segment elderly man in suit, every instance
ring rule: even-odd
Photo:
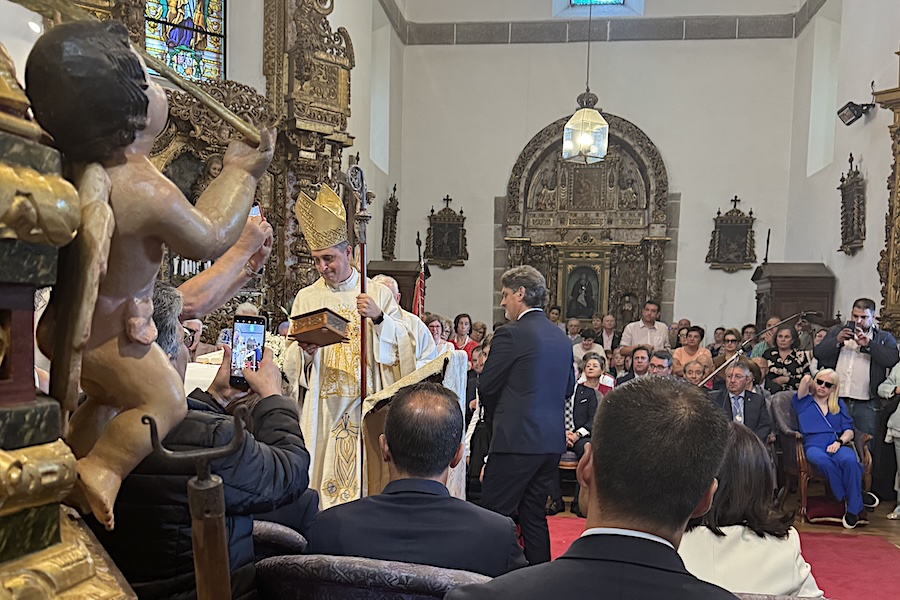
[[[541,308],[546,302],[548,294],[544,277],[531,266],[520,266],[506,271],[501,279],[502,293],[501,306],[510,322],[497,330],[491,343],[491,350],[479,382],[479,397],[493,429],[491,444],[484,471],[482,505],[506,516],[518,515],[525,547],[525,555],[531,565],[550,561],[550,543],[545,511],[545,503],[557,473],[559,458],[566,448],[564,413],[567,399],[572,396],[575,384],[572,345],[567,337],[552,324]]]
[[[462,442],[463,418],[455,393],[439,384],[424,382],[403,388],[394,396],[386,417],[384,431],[379,440],[383,457],[388,466],[391,481],[380,494],[330,508],[317,516],[309,531],[308,553],[366,557],[383,560],[394,560],[476,572],[494,577],[526,565],[517,537],[515,526],[511,519],[451,496],[445,486],[451,469],[461,461],[464,450]]]
[[[683,381],[660,377],[646,377],[612,391],[599,403],[589,444],[576,472],[581,488],[581,505],[587,512],[586,530],[558,560],[498,577],[488,583],[458,587],[446,596],[447,600],[582,598],[646,600],[734,600],[733,594],[690,575],[676,551],[688,521],[708,511],[717,487],[716,475],[724,456],[728,433],[728,422],[700,388]]]
[[[752,386],[753,378],[750,365],[742,359],[726,368],[725,377],[726,389],[711,391],[710,398],[725,414],[729,419],[743,424],[752,430],[765,445],[773,433],[772,423],[764,397],[747,389]]]

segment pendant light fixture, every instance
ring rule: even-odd
[[[566,124],[563,136],[563,160],[585,164],[591,164],[601,161],[607,155],[608,145],[609,125],[595,107],[599,99],[589,88],[592,27],[592,6],[589,6],[586,88],[585,92],[577,96],[578,109]]]

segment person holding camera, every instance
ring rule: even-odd
[[[178,451],[206,449],[228,445],[234,435],[234,421],[227,411],[239,402],[249,406],[248,428],[240,448],[233,454],[210,462],[211,472],[221,477],[224,484],[225,514],[233,599],[255,597],[255,557],[252,537],[253,515],[294,502],[307,490],[309,458],[300,430],[297,403],[282,394],[282,373],[272,360],[271,350],[266,348],[257,369],[242,370],[250,391],[233,388],[230,383],[231,348],[225,345],[222,364],[207,392],[196,389],[188,395],[186,417],[170,431],[163,441],[165,448]],[[116,528],[109,532],[94,518],[85,519],[141,599],[196,597],[191,524],[187,495],[187,481],[197,473],[193,467],[176,466],[154,453],[143,460],[123,482],[115,507]],[[178,317],[182,310],[181,294],[170,285],[157,281],[153,290],[154,322],[159,332],[157,341],[183,379],[184,356],[188,351]],[[140,540],[140,552],[135,552],[135,540]]]
[[[874,325],[875,302],[867,298],[860,298],[854,302],[850,322],[833,327],[813,352],[820,368],[830,368],[835,370],[841,378],[839,396],[845,403],[854,422],[859,429],[878,438],[876,431],[877,414],[881,411],[881,401],[877,393],[878,386],[885,381],[888,372],[900,359],[896,339],[889,333],[879,329]],[[882,430],[881,439],[885,436]]]

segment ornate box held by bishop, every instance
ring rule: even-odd
[[[296,316],[291,316],[291,324],[288,337],[303,343],[314,344],[318,346],[326,346],[347,341],[347,326],[349,321],[326,307],[318,310]]]

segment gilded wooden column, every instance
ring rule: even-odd
[[[900,329],[900,184],[900,123],[900,86],[881,91],[875,93],[875,100],[881,107],[893,110],[894,120],[889,129],[892,141],[893,164],[891,173],[888,179],[889,200],[885,224],[885,246],[878,264],[878,270],[882,286],[883,305],[880,314],[880,326],[896,335]]]

